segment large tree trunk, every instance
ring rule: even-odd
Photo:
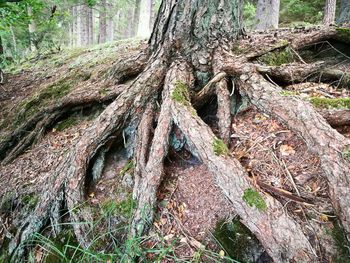
[[[278,28],[279,22],[279,16],[280,0],[259,0],[257,5],[255,21],[256,19],[256,22],[255,29],[260,30],[274,29]]]
[[[336,0],[326,0],[324,11],[324,15],[323,24],[326,25],[334,24],[335,20],[336,6]]]
[[[350,22],[350,1],[346,0],[340,0],[340,11],[339,16],[337,20],[337,23],[340,24]]]

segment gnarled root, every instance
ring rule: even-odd
[[[82,219],[89,219],[89,214],[87,210],[85,215],[79,216],[80,207],[85,198],[85,176],[89,163],[93,156],[97,153],[99,148],[109,141],[110,136],[120,132],[127,122],[141,114],[144,110],[145,106],[149,100],[156,96],[165,74],[165,65],[164,60],[159,59],[149,63],[148,69],[141,75],[137,79],[130,87],[124,90],[116,100],[105,109],[102,113],[84,133],[82,137],[76,145],[62,160],[48,177],[52,180],[47,185],[47,189],[40,199],[37,206],[34,211],[22,225],[10,245],[10,249],[14,258],[20,259],[24,251],[21,245],[27,241],[33,233],[38,232],[44,225],[46,221],[50,216],[50,207],[57,207],[54,204],[59,196],[64,196],[72,221],[75,222],[74,227],[74,231],[78,240],[82,246],[88,246],[89,242],[86,238],[87,225],[80,224]]]
[[[275,117],[284,123],[292,130],[298,133],[305,141],[310,150],[319,156],[324,173],[328,182],[330,195],[333,205],[344,227],[348,234],[350,233],[350,197],[348,193],[350,192],[350,169],[349,164],[344,158],[342,154],[350,144],[350,141],[340,134],[330,126],[320,114],[316,112],[309,103],[293,97],[285,97],[280,94],[281,89],[273,85],[267,81],[260,75],[256,73],[252,73],[252,69],[241,76],[240,87],[250,99],[252,104],[256,106],[261,110]]]

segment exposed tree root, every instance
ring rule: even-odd
[[[116,62],[108,72],[106,76],[108,80],[112,80],[115,84],[124,83],[124,82],[133,78],[141,73],[144,69],[149,58],[149,56],[148,49],[142,49],[144,50],[132,52],[127,58],[122,58]]]
[[[320,110],[319,112],[332,127],[350,126],[350,110]]]
[[[218,100],[218,109],[217,113],[220,138],[224,141],[226,145],[230,145],[231,117],[231,106],[230,93],[228,89],[228,84],[226,79],[224,79],[217,83],[216,92]]]
[[[252,73],[252,69],[241,77],[240,87],[249,97],[251,102],[261,110],[275,117],[283,122],[291,129],[295,131],[304,139],[310,150],[319,156],[321,164],[326,176],[329,186],[330,197],[334,207],[344,227],[348,234],[350,233],[350,208],[348,204],[350,203],[350,196],[346,193],[350,193],[350,181],[349,177],[350,173],[349,163],[344,158],[342,153],[346,151],[348,146],[350,145],[350,141],[340,134],[329,125],[320,114],[316,112],[310,104],[297,98],[285,97],[280,94],[281,90],[268,82],[260,75],[256,73]]]
[[[100,148],[108,141],[110,136],[121,131],[127,121],[136,118],[143,112],[146,104],[149,100],[156,96],[163,79],[165,72],[164,61],[159,59],[150,63],[142,75],[140,75],[132,85],[123,91],[115,101],[109,105],[94,123],[84,133],[81,139],[77,144],[62,160],[54,171],[50,172],[51,184],[48,184],[48,188],[41,197],[37,206],[34,211],[23,224],[12,241],[9,248],[12,253],[14,258],[20,259],[24,252],[21,245],[27,241],[33,233],[40,231],[51,214],[50,207],[56,207],[57,197],[64,196],[72,221],[78,223],[74,225],[74,231],[78,240],[82,246],[88,246],[89,242],[86,238],[87,229],[87,225],[80,224],[80,220],[89,218],[88,214],[80,215],[79,211],[84,201],[85,195],[85,175],[90,161]]]
[[[7,136],[0,143],[0,160],[3,159],[3,164],[9,163],[25,150],[32,145],[32,143],[44,133],[47,127],[51,126],[60,116],[73,109],[79,107],[90,107],[95,104],[113,100],[124,90],[129,86],[127,85],[117,85],[106,95],[98,94],[79,94],[73,97],[66,97],[57,103],[49,106],[42,109],[27,120]]]
[[[137,133],[135,151],[135,155],[134,160],[135,158],[134,182],[133,197],[136,201],[138,199],[140,192],[140,185],[142,177],[145,175],[145,168],[147,163],[148,157],[148,148],[150,144],[151,138],[151,132],[153,128],[154,113],[154,106],[152,101],[148,105],[141,119],[138,129]]]

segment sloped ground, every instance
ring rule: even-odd
[[[338,227],[328,195],[327,184],[324,179],[318,158],[308,150],[303,140],[276,120],[252,107],[250,107],[232,117],[232,131],[230,153],[240,160],[255,185],[281,202],[288,213],[302,225],[303,230],[314,244],[319,244],[317,254],[322,256],[319,262],[332,262],[332,258],[347,259],[348,254],[342,233],[338,231]],[[144,257],[150,261],[174,262],[176,261],[207,262],[230,260],[224,257],[229,255],[236,259],[242,260],[237,256],[230,254],[214,235],[215,228],[222,219],[229,221],[235,217],[232,205],[223,196],[213,180],[212,174],[197,160],[183,150],[168,156],[164,183],[157,194],[158,200],[157,216],[150,233],[140,244],[146,250]],[[103,104],[98,107],[83,111],[76,110],[59,119],[34,146],[11,163],[0,167],[0,189],[7,189],[1,192],[1,222],[0,241],[3,245],[12,237],[10,225],[15,228],[26,214],[23,205],[32,210],[37,201],[36,193],[40,193],[50,179],[49,174],[56,166],[69,147],[75,144],[83,132],[103,108]],[[139,45],[127,43],[119,45],[72,51],[66,54],[57,54],[38,61],[22,72],[9,75],[8,84],[1,86],[0,106],[2,110],[0,114],[0,137],[7,132],[15,124],[24,101],[28,101],[59,80],[83,75],[64,96],[79,97],[87,93],[99,95],[107,93],[113,88],[113,83],[103,78],[115,61],[121,57],[115,57],[119,52],[132,51]],[[106,163],[99,181],[92,185],[87,193],[89,205],[95,209],[95,221],[105,214],[101,224],[96,225],[95,234],[111,231],[122,224],[127,225],[134,207],[131,197],[133,180],[132,176],[133,168],[123,147],[123,143],[119,142],[110,149],[106,156]],[[299,96],[308,101],[311,97],[341,98],[349,98],[349,90],[333,82],[332,85],[310,82],[286,87],[286,96]],[[349,60],[337,51],[330,49],[340,55],[331,65],[345,72],[349,72]],[[274,36],[261,34],[244,40],[249,49],[267,37],[275,45]],[[105,241],[119,242],[126,239],[126,233],[125,228]],[[215,106],[211,105],[213,112],[207,112],[203,118],[208,120],[215,132]],[[344,126],[337,129],[350,138],[350,127]],[[102,242],[94,248],[102,250],[109,250]],[[44,250],[39,248],[41,254],[37,261],[45,261]],[[59,99],[50,97],[47,103],[52,99]]]

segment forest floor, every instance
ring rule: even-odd
[[[112,80],[113,65],[124,58],[122,54],[133,52],[147,44],[133,40],[84,49],[69,50],[36,58],[11,69],[7,69],[7,83],[0,86],[0,138],[4,138],[8,133],[20,125],[22,120],[30,117],[40,108],[47,107],[64,98],[96,98],[88,107],[83,105],[75,106],[59,117],[36,139],[34,144],[13,160],[0,166],[0,246],[5,246],[13,236],[13,232],[37,203],[37,193],[42,192],[50,174],[68,150],[114,98],[118,88]],[[174,129],[172,133],[171,150],[166,159],[164,179],[157,195],[158,203],[155,220],[149,234],[136,242],[126,245],[125,250],[151,262],[236,262],[272,262],[254,236],[238,222],[231,203],[221,193],[211,173],[201,162],[189,153],[184,145],[184,138]],[[309,150],[303,139],[279,121],[249,104],[241,103],[240,109],[233,109],[229,152],[239,160],[249,175],[249,180],[262,191],[280,201],[289,215],[301,225],[304,233],[312,243],[317,244],[315,253],[321,255],[320,262],[350,262],[349,249],[335,217],[319,158]],[[35,245],[31,244],[33,262],[48,262],[54,258],[72,258],[89,253],[106,262],[111,262],[108,255],[126,238],[126,231],[135,205],[132,199],[133,175],[134,165],[124,141],[119,141],[111,145],[105,155],[104,166],[98,180],[88,188],[86,202],[94,211],[92,219],[94,243],[88,252],[81,252],[71,236],[69,218],[63,214],[61,223],[66,232],[58,238],[54,233],[55,226],[48,225],[38,238],[40,242]],[[321,82],[322,76],[313,76],[298,84],[288,84],[270,79],[274,84],[284,87],[284,95],[311,101],[318,110],[339,110],[350,111],[350,86],[343,78]],[[319,43],[297,52],[282,48],[259,60],[260,63],[279,65],[299,60],[309,63],[322,60],[331,68],[350,74],[350,53],[345,44],[335,41]],[[234,52],[244,52],[254,49],[261,41],[276,46],[275,32],[250,35],[242,40]],[[197,113],[218,135],[216,114],[217,104],[213,97],[210,106]],[[350,140],[350,118],[345,124],[334,128]],[[323,105],[327,99],[345,99],[340,106]],[[278,31],[279,37],[290,32]],[[294,34],[305,34],[302,29]],[[47,241],[44,236],[49,237],[51,241]]]

